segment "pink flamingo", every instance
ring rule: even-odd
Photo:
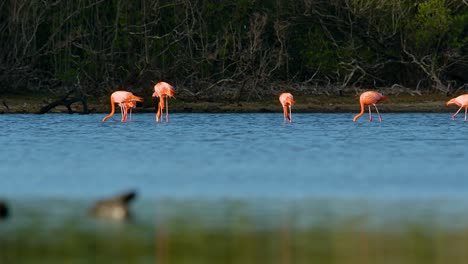
[[[286,122],[286,120],[289,120],[289,122],[292,122],[291,106],[295,104],[295,102],[291,93],[283,93],[279,96],[279,100],[282,105],[284,114],[284,120],[282,121]]]
[[[117,91],[112,93],[110,98],[111,104],[111,113],[102,119],[102,122],[104,122],[115,114],[115,103],[118,103],[121,109],[122,118],[121,119],[122,122],[125,122],[127,118],[128,105],[126,105],[130,102],[137,102],[135,101],[142,102],[143,98],[134,95],[130,92],[126,91]]]
[[[165,82],[158,82],[154,87],[154,92],[152,96],[153,97],[159,97],[160,99],[158,105],[158,109],[156,115],[156,122],[159,122],[163,109],[166,108],[166,122],[168,122],[168,101],[167,97],[174,97],[175,92],[173,86]]]
[[[370,105],[373,105],[375,107],[376,111],[378,114],[380,122],[382,122],[382,119],[376,105],[379,101],[384,100],[389,100],[387,97],[382,95],[382,94],[375,91],[366,91],[360,95],[360,103],[361,109],[360,113],[356,115],[353,119],[353,123],[354,122],[360,117],[364,114],[366,104],[368,106],[369,112],[369,122],[372,122],[372,118],[371,109]]]
[[[467,119],[468,99],[468,94],[464,94],[454,98],[450,99],[446,104],[446,106],[447,106],[451,104],[455,104],[460,107],[458,111],[452,116],[452,120],[455,120],[456,115],[459,113],[462,108],[465,108],[465,115],[464,119],[465,123]]]
[[[134,101],[126,101],[119,104],[122,110],[123,110],[122,112],[124,116],[123,117],[123,121],[127,121],[127,117],[129,113],[130,115],[130,120],[131,122],[132,109],[136,108],[136,102]]]

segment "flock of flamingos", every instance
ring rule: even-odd
[[[102,119],[102,123],[113,116],[115,112],[115,106],[116,102],[120,107],[122,116],[121,121],[126,123],[129,113],[131,118],[132,109],[136,107],[136,102],[142,102],[143,98],[134,95],[130,92],[126,91],[116,91],[110,96],[111,106],[111,113]],[[168,97],[174,97],[175,93],[173,86],[165,82],[158,82],[154,87],[154,92],[151,97],[159,97],[158,109],[156,115],[156,122],[160,121],[163,110],[166,109],[166,122],[168,122]],[[383,100],[389,100],[387,97],[376,91],[365,91],[360,96],[360,104],[361,112],[354,116],[353,121],[354,122],[364,114],[366,105],[368,107],[369,115],[369,121],[372,122],[372,118],[371,105],[374,106],[381,123],[382,119],[376,104]],[[292,122],[291,108],[295,103],[292,93],[283,93],[279,96],[279,100],[283,108],[284,118],[284,122]],[[462,108],[465,108],[465,114],[464,121],[466,122],[467,118],[468,102],[468,94],[464,94],[449,100],[445,105],[455,104],[460,107],[456,113],[452,117],[453,121]]]

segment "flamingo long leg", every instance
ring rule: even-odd
[[[289,107],[289,115],[290,117],[289,122],[292,122],[292,118],[291,105]]]
[[[376,105],[374,103],[374,106],[376,110],[376,111],[378,114],[380,122],[382,122],[382,119],[380,114]]]
[[[156,114],[155,118],[156,116],[156,122],[159,122],[158,114],[159,114],[161,110],[161,105],[159,101],[158,104],[158,108]]]
[[[130,108],[130,122],[132,119],[132,108]]]
[[[125,121],[128,121],[128,114],[130,110],[130,112],[131,113],[132,109],[133,108],[127,109],[129,108],[126,108],[125,115]],[[131,114],[130,114],[130,116],[131,116]],[[129,118],[132,119],[130,118],[132,117]]]
[[[159,113],[157,113],[159,109],[159,102],[158,104],[158,110],[156,111],[155,118],[156,122],[158,122],[158,119],[157,114]]]
[[[460,107],[458,111],[452,116],[452,120],[455,120],[455,117],[460,111],[463,107],[464,106]]]
[[[283,122],[284,124],[287,123],[287,115],[284,111],[284,107],[283,110]]]
[[[158,120],[162,122],[161,118],[163,109],[162,106],[161,101],[159,107],[160,110],[158,119],[160,119]]]
[[[371,108],[369,104],[368,108],[369,112],[369,122],[372,122],[372,117]]]
[[[128,113],[129,109],[126,107],[124,107],[124,121],[126,122],[128,117]]]
[[[120,105],[121,113],[121,122],[125,121],[124,120],[124,109],[122,105]]]
[[[168,122],[168,99],[166,96],[165,100],[166,98],[166,122]]]
[[[467,113],[468,107],[465,107],[465,115],[464,122],[466,122],[467,118]]]

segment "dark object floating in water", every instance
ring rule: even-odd
[[[136,197],[136,191],[130,191],[110,198],[97,201],[95,205],[89,210],[89,214],[94,217],[101,218],[116,220],[124,220],[130,218],[130,213],[128,207],[128,203]]]
[[[0,202],[0,220],[4,219],[8,217],[8,208],[5,202],[1,201]]]

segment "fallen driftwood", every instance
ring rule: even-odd
[[[82,114],[89,114],[86,98],[82,93],[74,89],[70,91],[66,94],[57,100],[43,107],[39,110],[38,114],[43,114],[48,112],[52,109],[58,106],[66,106],[68,110],[68,113],[72,114],[74,112],[71,107],[72,104],[77,102],[81,102],[83,107]],[[73,97],[72,94],[76,94]]]
[[[7,110],[10,111],[10,109],[6,102],[6,101],[3,100],[2,103]]]
[[[10,112],[10,109],[6,101],[1,97],[0,98],[0,99],[4,108],[5,108],[7,113],[8,112]],[[6,111],[1,110],[0,109],[0,114],[6,113],[4,112]]]
[[[95,205],[90,209],[88,213],[92,216],[98,218],[102,218],[114,220],[124,220],[129,218],[130,214],[128,206],[128,203],[136,197],[136,192],[130,191],[131,192],[124,193],[110,198],[97,201]]]

